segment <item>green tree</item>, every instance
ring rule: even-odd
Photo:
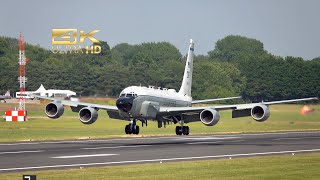
[[[214,50],[208,52],[209,55],[211,59],[217,59],[226,61],[241,60],[245,60],[254,58],[261,55],[265,54],[266,52],[263,47],[263,43],[255,39],[253,39],[237,35],[230,35],[218,41],[217,42]]]

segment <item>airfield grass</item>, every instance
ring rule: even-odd
[[[57,119],[48,119],[43,111],[46,101],[39,104],[27,104],[28,116],[28,122],[6,122],[3,120],[0,121],[0,142],[25,141],[48,140],[76,139],[83,138],[88,138],[92,139],[97,138],[124,137],[156,136],[161,135],[167,136],[175,134],[175,125],[173,124],[161,129],[157,128],[157,122],[148,121],[148,127],[143,127],[138,123],[140,127],[140,135],[124,135],[124,128],[128,121],[122,121],[111,119],[107,115],[106,111],[100,110],[98,120],[94,123],[90,125],[84,125],[78,120],[77,113],[71,112],[70,108],[66,107],[64,115]],[[250,117],[231,119],[231,111],[221,111],[221,117],[219,123],[212,127],[205,126],[200,122],[196,122],[188,124],[190,128],[190,134],[207,134],[230,133],[270,132],[277,131],[290,131],[313,130],[320,130],[320,105],[310,105],[315,111],[308,115],[304,116],[300,115],[300,110],[303,105],[275,105],[270,106],[271,114],[270,118],[264,122],[256,122]],[[113,104],[115,101],[104,98],[89,98],[85,101],[103,104]],[[0,115],[4,115],[4,111],[12,108],[18,104],[0,103]]]
[[[275,156],[266,156],[243,158],[241,158],[195,161],[171,162],[155,163],[127,165],[87,168],[80,169],[60,170],[36,171],[23,172],[16,173],[0,174],[0,178],[6,180],[17,179],[21,179],[22,175],[27,174],[31,174],[36,175],[38,179],[46,179],[50,180],[63,179],[73,180],[74,179],[81,180],[116,179],[137,179],[141,180],[146,179],[201,179],[280,179],[319,179],[320,175],[319,167],[320,165],[320,153],[312,153],[308,154],[302,154]]]
[[[38,179],[146,179],[252,179],[316,179],[320,177],[320,172],[318,168],[320,165],[320,153],[300,154],[293,155],[252,157],[248,158],[240,158],[213,160],[174,162],[153,163],[143,164],[97,167],[79,169],[34,171],[14,173],[8,173],[0,174],[0,179],[21,179],[23,174],[36,174]],[[175,135],[175,124],[169,125],[166,128],[158,129],[156,122],[149,121],[148,127],[140,127],[140,135],[136,136],[130,135],[131,136],[124,135],[124,126],[129,122],[110,119],[105,111],[99,111],[99,118],[93,125],[85,125],[78,121],[77,114],[66,108],[64,114],[61,118],[53,120],[46,117],[43,111],[46,101],[40,104],[28,104],[28,122],[15,123],[0,121],[0,142],[39,140],[53,140],[87,138],[134,137],[144,136]],[[255,122],[251,117],[232,119],[230,111],[222,111],[220,121],[215,127],[208,127],[199,122],[188,124],[191,130],[191,134],[245,133],[258,132],[320,130],[320,105],[310,105],[315,111],[311,114],[304,116],[300,115],[300,110],[303,105],[276,105],[270,106],[271,116],[267,121],[261,123]],[[90,102],[104,104],[113,104],[114,100],[92,98],[85,101]],[[0,115],[3,115],[5,110],[11,109],[18,104],[6,104],[0,103]]]

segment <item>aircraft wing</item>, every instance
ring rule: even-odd
[[[222,98],[210,99],[200,100],[196,100],[192,101],[192,104],[204,103],[218,101],[222,100],[237,99],[241,98],[241,96],[235,96],[237,97],[232,97]]]
[[[166,113],[170,114],[171,113],[182,113],[195,112],[199,112],[205,109],[210,108],[217,110],[217,111],[222,110],[233,110],[238,109],[236,110],[245,109],[250,109],[258,105],[265,104],[263,105],[268,105],[286,103],[297,102],[301,101],[318,100],[318,98],[316,97],[313,97],[309,98],[296,99],[288,100],[277,101],[265,102],[258,103],[240,104],[229,105],[211,106],[205,106],[185,107],[160,107],[160,108],[159,112],[162,113],[166,114]]]
[[[62,100],[49,97],[32,94],[32,96],[36,97],[37,98],[51,100],[62,104],[65,105],[73,107],[80,107],[82,106],[95,108],[107,110],[112,110],[116,111],[119,109],[116,106],[106,105],[95,104],[83,102],[72,101],[68,100]]]

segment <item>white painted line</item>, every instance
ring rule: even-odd
[[[223,141],[216,141],[212,142],[208,141],[210,142],[200,142],[188,143],[185,144],[192,144],[190,145],[197,144],[209,144],[220,143]]]
[[[305,150],[290,150],[286,151],[266,152],[256,153],[236,154],[223,155],[209,156],[188,157],[166,158],[168,159],[155,159],[141,160],[123,161],[107,162],[97,163],[93,163],[73,164],[66,164],[56,165],[40,166],[24,167],[6,168],[0,169],[0,171],[5,171],[24,170],[39,169],[52,168],[71,167],[84,166],[105,165],[119,164],[134,163],[154,162],[165,161],[189,160],[198,159],[220,158],[229,157],[236,157],[251,156],[262,155],[283,154],[291,153],[308,152],[315,152],[320,151],[320,149],[307,149]]]
[[[90,157],[96,157],[105,156],[109,156],[120,155],[118,154],[92,154],[88,155],[78,155],[64,156],[51,157],[51,158],[64,159],[71,158],[75,158]]]
[[[18,145],[30,145],[41,144],[39,143],[34,142],[34,143],[29,142],[27,143],[2,143],[0,144],[1,146],[5,146]]]
[[[256,133],[250,134],[252,133],[246,134],[237,134],[239,135],[250,136],[255,135],[253,136],[260,135],[279,135],[294,134],[313,134],[317,133],[316,134],[320,133],[320,131],[296,131],[292,132],[272,132],[260,133]]]
[[[303,138],[279,138],[275,139],[271,139],[276,141],[285,140],[296,140],[305,139]]]
[[[80,148],[83,149],[89,150],[102,149],[110,149],[125,148],[135,148],[142,147],[153,146],[151,145],[133,145],[131,146],[113,146],[109,147],[111,146],[107,147],[99,147],[85,148]]]
[[[18,151],[4,152],[0,152],[0,155],[5,154],[16,154],[29,153],[44,152],[44,150],[37,150],[33,151]]]
[[[221,140],[228,139],[232,139],[241,138],[239,137],[187,137],[183,138],[179,138],[179,140],[183,139],[184,140]]]
[[[271,139],[276,141],[283,140],[292,140],[305,139],[319,139],[320,137],[303,137],[299,138],[281,138]]]
[[[244,142],[246,140],[235,140],[233,141],[227,141],[230,142]]]
[[[26,145],[43,144],[55,144],[72,143],[79,143],[77,144],[92,142],[102,142],[119,141],[124,141],[141,140],[146,140],[163,139],[171,139],[176,140],[177,137],[175,136],[171,136],[167,137],[158,137],[142,138],[144,137],[138,138],[140,137],[134,138],[131,137],[127,138],[107,139],[100,139],[82,140],[75,140],[57,141],[51,141],[33,142],[13,143],[0,143],[0,146],[5,146],[22,145]]]
[[[80,143],[96,142],[100,142],[119,141],[123,141],[140,140],[144,140],[163,139],[170,139],[174,140],[181,139],[187,139],[183,137],[179,138],[175,136],[169,136],[167,137],[130,137],[126,138],[108,139],[99,139],[93,140],[95,139],[87,140],[74,140],[56,141],[52,141],[32,142],[10,143],[0,143],[0,146],[22,145],[46,144],[51,144],[70,143],[77,143],[82,144]],[[267,133],[269,132],[264,133],[260,133],[238,134],[218,134],[210,136],[207,135],[203,136],[190,136],[190,138],[202,138],[214,137],[219,138],[219,136],[224,136],[222,137],[227,138],[231,136],[231,138],[241,138],[237,136],[247,136],[266,135],[273,135],[298,134],[320,134],[320,131],[297,131],[293,132],[273,132]]]

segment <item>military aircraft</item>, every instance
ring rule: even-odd
[[[160,128],[170,122],[179,123],[174,132],[178,135],[189,135],[190,129],[184,123],[197,122],[201,121],[205,126],[212,126],[217,124],[220,119],[219,111],[224,110],[232,110],[232,118],[250,116],[258,122],[262,122],[268,119],[270,115],[269,105],[283,103],[288,103],[292,102],[313,100],[318,98],[308,98],[256,103],[225,105],[220,105],[214,106],[210,105],[204,106],[192,106],[192,104],[221,100],[239,98],[239,97],[222,98],[192,101],[191,92],[193,65],[194,42],[190,40],[189,48],[185,68],[181,88],[177,93],[175,89],[159,88],[151,86],[147,87],[139,86],[131,86],[126,88],[121,92],[119,97],[116,101],[116,106],[104,105],[74,101],[62,100],[34,95],[36,97],[54,101],[46,105],[45,110],[46,115],[50,118],[59,118],[64,112],[64,105],[70,106],[73,112],[78,112],[79,120],[84,124],[92,124],[98,119],[98,110],[106,110],[110,118],[129,121],[129,124],[124,127],[126,134],[139,134],[139,127],[136,121],[141,121],[142,125],[147,125],[147,120],[151,120],[158,121],[158,127]]]
[[[11,99],[12,98],[10,94],[10,91],[7,91],[4,95],[0,95],[0,103],[3,99],[4,103],[6,103],[6,99]]]

